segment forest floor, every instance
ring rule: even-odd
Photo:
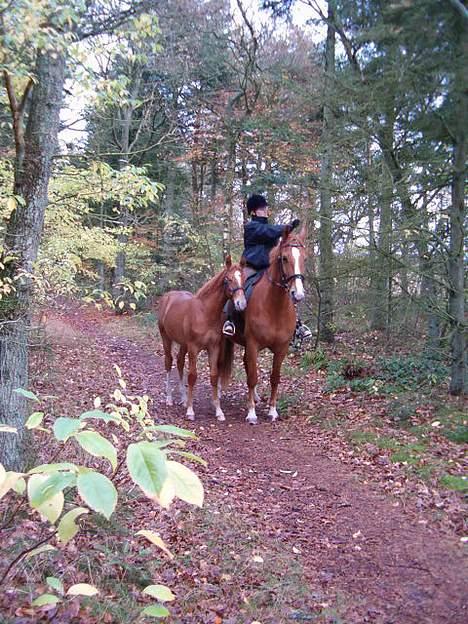
[[[140,590],[149,583],[165,583],[176,593],[169,621],[178,624],[273,624],[291,623],[462,624],[468,620],[463,493],[462,469],[466,447],[444,435],[444,427],[451,427],[448,413],[462,414],[463,406],[455,401],[449,403],[445,393],[418,400],[410,417],[401,424],[393,420],[388,397],[340,388],[325,393],[325,371],[304,367],[304,354],[293,354],[284,365],[280,421],[268,423],[266,401],[259,405],[259,426],[245,424],[245,379],[238,371],[223,400],[227,422],[217,423],[211,403],[204,358],[196,390],[195,423],[185,421],[183,406],[165,407],[165,371],[153,315],[116,318],[92,309],[69,305],[50,311],[46,324],[49,349],[36,352],[31,387],[36,393],[59,396],[53,415],[75,416],[92,407],[94,396],[108,397],[118,384],[112,365],[119,365],[131,393],[152,397],[151,415],[160,421],[195,429],[198,439],[188,447],[209,462],[207,467],[192,465],[205,486],[206,502],[200,511],[179,502],[166,511],[136,495],[108,522],[103,520],[87,528],[55,556],[50,555],[48,573],[63,579],[64,583],[91,582],[100,588],[99,599],[75,600],[60,609],[30,609],[30,601],[45,585],[33,563],[26,563],[10,575],[0,599],[0,623],[59,622],[137,622]],[[19,543],[42,535],[33,516],[27,516],[4,532],[1,545],[13,554]],[[330,357],[353,353],[376,355],[375,336],[341,337]],[[142,528],[158,531],[175,556],[171,561],[134,536]],[[260,363],[260,394],[267,398],[268,356]]]

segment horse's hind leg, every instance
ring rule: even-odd
[[[166,405],[171,406],[173,405],[171,384],[170,383],[170,375],[172,367],[172,342],[164,332],[165,331],[160,330],[161,335],[162,339],[165,356],[166,384]]]
[[[276,408],[277,400],[278,388],[280,380],[280,375],[282,363],[287,354],[288,348],[286,345],[286,348],[281,351],[274,353],[273,364],[270,377],[271,389],[271,393],[269,407],[269,415],[273,423],[279,416]]]
[[[188,381],[187,408],[186,415],[188,419],[193,420],[195,419],[195,416],[193,408],[193,391],[197,378],[197,369],[196,365],[198,352],[197,351],[189,350],[188,353],[189,366]]]
[[[220,405],[221,389],[221,384],[220,380],[218,376],[218,367],[219,349],[214,349],[209,352],[210,377],[212,392],[213,403],[216,411],[216,417],[218,421],[225,421],[225,417]]]
[[[181,404],[186,405],[187,403],[186,381],[186,377],[184,374],[185,359],[187,351],[185,346],[181,345],[178,353],[177,360],[177,365],[179,376],[179,387],[181,400]]]
[[[253,391],[254,395],[254,401],[257,405],[261,400],[261,398],[257,390],[257,386],[256,386]],[[246,356],[247,352],[247,349],[245,349],[243,359],[244,367],[247,377],[248,373],[247,371],[248,369]]]

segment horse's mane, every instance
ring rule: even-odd
[[[285,241],[286,240],[294,244],[295,243],[300,243],[300,242],[299,238],[295,235],[291,235],[291,234],[285,239],[284,240],[284,236],[281,237],[277,245],[271,249],[269,254],[269,258],[270,266],[276,258],[278,254],[281,247]]]
[[[220,288],[225,276],[226,272],[226,268],[224,268],[212,278],[199,289],[195,294],[196,297],[204,297],[208,296]]]

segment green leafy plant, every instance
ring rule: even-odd
[[[101,397],[94,398],[94,409],[81,413],[77,418],[65,417],[56,418],[51,429],[43,424],[46,417],[44,411],[33,411],[25,426],[32,431],[39,431],[53,438],[60,447],[58,462],[36,466],[26,473],[7,471],[0,464],[0,496],[23,497],[31,509],[39,514],[41,520],[55,527],[50,539],[54,537],[62,546],[71,541],[80,530],[78,521],[87,514],[99,514],[110,520],[119,502],[119,492],[114,481],[119,472],[126,469],[133,483],[140,488],[144,495],[167,509],[176,497],[199,508],[203,505],[204,493],[200,479],[191,469],[176,460],[177,456],[205,465],[203,458],[184,450],[185,440],[196,438],[192,431],[166,424],[156,424],[149,412],[149,396],[127,395],[125,381],[119,368],[115,366],[118,382],[109,402],[103,407]],[[32,605],[58,604],[70,595],[90,595],[89,590],[97,594],[98,589],[83,586],[80,593],[75,585],[65,593],[56,578],[52,586],[57,593],[40,594]],[[89,456],[103,460],[103,471],[67,460],[71,446],[78,446]],[[168,588],[162,585],[150,585],[142,591],[164,603],[175,597]],[[138,533],[167,554],[172,555],[160,537],[153,532],[142,528]],[[170,614],[165,606],[159,603],[145,608],[143,614],[161,617]],[[119,429],[131,433],[134,441],[125,446],[116,446]],[[34,403],[40,403],[40,398],[30,391],[18,388],[16,392]],[[1,431],[15,433],[14,428],[2,426]],[[41,549],[55,549],[51,543],[41,545]],[[23,557],[19,557],[7,569],[3,579],[7,576],[12,566]],[[97,424],[104,430],[107,436],[96,429]]]

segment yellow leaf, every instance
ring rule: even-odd
[[[73,596],[78,595],[91,596],[95,595],[99,593],[98,589],[92,585],[84,583],[80,583],[71,586],[66,593],[66,595],[71,595]]]
[[[152,531],[143,529],[136,533],[136,535],[141,535],[147,539],[152,543],[157,546],[167,554],[170,559],[174,559],[174,556],[168,548],[160,536],[156,533]]]

